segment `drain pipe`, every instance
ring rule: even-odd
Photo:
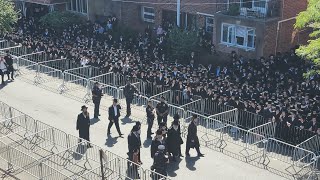
[[[276,41],[275,50],[274,54],[276,54],[277,53],[278,45],[279,32],[280,28],[280,24],[284,22],[290,21],[291,20],[296,19],[297,16],[289,18],[279,21],[278,22],[277,26]]]

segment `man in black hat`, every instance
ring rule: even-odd
[[[183,141],[181,137],[181,133],[179,128],[180,126],[178,121],[173,121],[173,123],[171,127],[169,129],[167,135],[167,140],[168,152],[172,154],[173,160],[175,163],[177,156],[178,158],[181,154],[181,144],[183,144]]]
[[[123,92],[126,99],[127,110],[127,114],[126,117],[129,117],[131,114],[131,104],[134,98],[134,93],[139,94],[139,92],[135,86],[130,83],[129,79],[128,78],[126,86],[124,88]]]
[[[8,75],[8,80],[10,80],[10,78],[9,74],[11,73],[11,79],[14,80],[14,70],[13,63],[13,59],[9,52],[10,51],[6,51],[6,56],[4,56],[5,61],[7,65]]]
[[[156,132],[156,134],[153,140],[152,141],[150,149],[151,153],[151,158],[154,158],[154,156],[157,151],[157,149],[159,145],[164,145],[165,147],[165,141],[163,137],[163,131],[160,129],[159,128]]]
[[[133,161],[133,154],[137,149],[138,155],[138,159],[140,164],[141,164],[140,155],[141,141],[140,137],[141,131],[141,125],[142,124],[138,123],[137,124],[133,126],[133,128],[131,132],[128,136],[128,145],[129,153],[128,151],[129,159],[129,160]]]
[[[159,126],[161,122],[164,122],[166,125],[167,121],[167,117],[169,113],[169,106],[166,104],[165,99],[162,95],[161,100],[161,102],[157,104],[156,108],[157,118],[158,124]]]
[[[121,107],[118,103],[118,101],[119,100],[115,99],[114,98],[112,106],[109,107],[109,118],[108,118],[110,122],[109,123],[107,132],[108,136],[110,133],[111,135],[110,130],[113,124],[115,124],[117,130],[120,138],[123,135],[120,130],[119,123],[120,111]]]
[[[155,117],[154,108],[152,104],[152,101],[148,101],[148,104],[146,108],[147,118],[148,129],[147,130],[147,138],[151,139],[151,135],[153,134],[151,130],[153,125],[154,119]]]
[[[94,118],[98,118],[99,115],[100,117],[99,111],[101,99],[103,95],[102,92],[101,87],[100,87],[98,82],[96,82],[93,88],[92,93],[92,98],[94,105]]]
[[[79,138],[82,138],[79,140],[81,143],[81,139],[88,141],[87,147],[92,147],[90,143],[90,136],[89,132],[90,126],[90,120],[89,113],[87,111],[88,106],[87,108],[84,104],[81,108],[82,113],[79,114],[77,118],[77,123],[76,128],[79,132]]]
[[[193,115],[192,118],[192,120],[188,127],[188,132],[186,146],[186,156],[190,156],[189,152],[190,148],[195,148],[198,154],[198,157],[203,157],[205,156],[201,153],[199,148],[200,146],[199,140],[197,134],[197,124],[198,119],[196,115]]]

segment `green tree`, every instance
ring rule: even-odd
[[[40,22],[44,25],[54,29],[58,31],[63,31],[63,30],[71,25],[76,24],[81,24],[85,22],[86,21],[84,16],[72,12],[66,11],[61,12],[57,11],[55,11],[47,14],[42,17],[41,16]]]
[[[318,0],[309,0],[308,2],[308,6],[306,10],[302,12],[300,12],[296,20],[295,27],[296,29],[311,28],[313,32],[309,34],[310,39],[307,45],[301,46],[296,50],[296,53],[301,57],[309,61],[314,64],[314,68],[308,72],[305,73],[305,76],[308,77],[315,74],[320,74],[320,1]]]
[[[14,25],[18,20],[18,12],[14,9],[14,5],[12,1],[8,0],[0,0],[0,33],[4,33],[11,32],[13,29]]]
[[[196,49],[198,44],[198,38],[196,32],[190,31],[186,31],[181,29],[177,27],[171,29],[168,35],[168,44],[169,44],[168,48],[170,48],[166,51],[169,51],[171,56],[172,56],[172,59],[175,59],[182,60],[190,55],[190,53]]]

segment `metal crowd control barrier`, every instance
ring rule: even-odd
[[[8,173],[20,170],[24,172],[23,177],[29,179],[40,179],[44,180],[55,179],[79,179],[83,180],[102,179],[138,179],[147,180],[156,178],[159,179],[170,179],[149,170],[144,170],[141,166],[106,150],[103,150],[104,158],[104,162],[102,161],[101,148],[92,144],[92,148],[87,148],[87,146],[82,144],[77,137],[68,134],[43,123],[35,120],[25,115],[19,117],[13,118],[0,122],[0,158],[7,162],[8,166]],[[83,138],[82,142],[88,143]]]
[[[101,83],[99,78],[90,78],[88,81],[87,94],[85,98],[83,99],[86,99],[86,103],[93,105],[92,98],[92,91],[94,87],[96,82],[100,82],[101,89],[103,94],[100,105],[101,108],[106,109],[111,106],[113,98],[114,99],[119,99],[119,90],[118,88],[111,85]]]
[[[55,91],[62,83],[62,76],[63,78],[62,71],[60,70],[58,70],[54,68],[41,64],[38,63],[37,66],[37,71],[36,75],[34,79],[34,85],[46,87],[50,90],[54,89]]]
[[[11,55],[16,57],[21,56],[27,54],[27,50],[25,46],[20,45],[16,45],[14,46],[0,49],[0,55],[6,55],[7,52]]]
[[[0,40],[0,49],[2,49],[10,47],[10,42],[6,40]]]
[[[45,53],[47,52],[41,51],[37,52],[35,52],[27,54],[26,54],[19,56],[20,59],[25,60],[31,61],[35,63],[43,62],[48,61],[50,60],[47,54]]]
[[[17,117],[23,115],[23,113],[15,109],[0,101],[0,120],[4,120],[10,118]]]
[[[187,132],[187,124],[194,111],[198,112],[200,126],[198,127],[201,138],[200,143],[212,149],[217,149],[221,152],[246,162],[260,166],[279,174],[284,174],[293,177],[308,178],[317,173],[314,169],[314,164],[318,159],[315,153],[299,147],[314,141],[313,134],[308,134],[306,130],[293,129],[293,126],[285,130],[287,137],[277,129],[279,124],[267,123],[257,115],[253,114],[220,104],[210,100],[201,100],[197,98],[191,100],[189,95],[184,92],[176,92],[168,90],[152,96],[149,98],[146,96],[135,96],[133,103],[141,107],[136,108],[145,113],[145,104],[150,99],[155,107],[161,96],[165,96],[169,104],[170,111],[169,118],[178,113],[183,118],[182,127],[183,135],[186,136]],[[86,102],[91,98],[91,90],[94,82],[108,82],[102,85],[106,87],[105,94],[110,93],[125,104],[125,99],[123,95],[123,90],[121,85],[125,85],[126,81],[126,77],[119,74],[106,74],[95,79],[90,77],[95,75],[98,70],[90,71],[90,67],[84,67],[67,70],[62,73],[63,82],[59,89],[61,93],[70,95],[76,99]],[[29,59],[18,58],[16,62],[20,61],[27,64],[31,64]],[[123,175],[123,170],[117,170],[119,176],[125,177],[128,175]],[[137,80],[130,80],[132,84],[142,84]],[[115,86],[109,84],[108,80],[109,76]],[[48,165],[39,161],[39,166],[46,166]],[[67,147],[73,148],[78,145],[75,140],[72,147]],[[119,162],[114,164],[118,168],[124,168],[124,166],[119,167]],[[285,163],[280,165],[283,168],[278,168],[278,162]],[[8,149],[13,149],[8,145],[2,145]],[[93,167],[84,172],[90,171],[96,169]],[[34,71],[32,65],[27,67]],[[66,179],[73,176],[65,175]],[[42,72],[49,72],[52,70],[44,70]],[[55,174],[56,170],[49,170]],[[147,171],[143,171],[144,178]],[[8,114],[7,111],[3,111],[3,114]],[[141,113],[136,117],[141,118]],[[290,143],[282,142],[281,139]],[[30,158],[34,160],[38,160],[33,157]],[[73,149],[68,152],[74,152]],[[123,161],[128,163],[127,159]],[[78,174],[73,177],[79,177]],[[117,161],[122,158],[118,157]],[[37,62],[35,66],[40,62]]]
[[[49,67],[59,70],[63,71],[73,69],[80,68],[81,66],[81,65],[77,63],[72,60],[64,58],[60,58],[62,59],[54,59],[46,61],[42,61],[38,63],[41,64],[42,64]],[[92,74],[95,75],[97,74]],[[96,71],[95,73],[97,73]]]
[[[63,79],[62,83],[58,88],[59,93],[67,96],[77,100],[81,99],[81,102],[87,102],[88,96],[89,96],[88,92],[89,84],[88,79],[85,78],[77,75],[72,74],[66,71],[62,74],[62,79]]]
[[[201,99],[201,97],[196,95],[192,95],[186,91],[170,90],[166,90],[168,91],[165,91],[150,97],[152,99],[160,100],[162,96],[164,97],[166,101],[170,104],[172,104],[176,106],[182,107],[187,104],[192,104],[193,101],[198,102],[196,101]]]

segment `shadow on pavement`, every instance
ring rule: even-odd
[[[92,118],[90,121],[90,125],[94,125],[96,123],[100,121],[100,119],[98,118]]]
[[[144,148],[147,148],[151,146],[152,140],[153,139],[146,139],[143,144]]]
[[[109,147],[113,147],[115,143],[116,144],[118,142],[118,140],[117,142],[118,137],[113,137],[110,135],[108,135],[106,141],[105,145]]]
[[[176,162],[170,162],[170,164],[168,166],[167,170],[168,176],[172,177],[176,177],[178,175],[174,172],[177,171],[179,169],[179,165],[182,160],[183,159],[177,158]]]
[[[121,122],[122,125],[134,123],[136,122],[131,119],[132,118],[127,117],[125,117],[121,119],[122,124]]]
[[[186,164],[186,166],[189,170],[194,171],[196,170],[195,166],[194,168],[196,161],[200,159],[199,157],[187,157],[185,158]]]
[[[77,151],[73,153],[73,158],[76,160],[80,160],[86,152],[87,150],[87,145],[85,144],[86,145],[80,144],[79,144],[76,150]]]

